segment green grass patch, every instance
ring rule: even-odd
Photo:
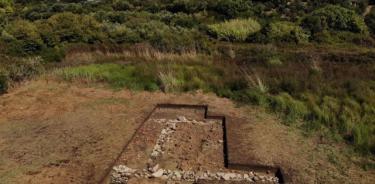
[[[231,20],[221,23],[210,25],[208,26],[211,34],[221,40],[230,41],[244,41],[251,35],[261,30],[261,25],[255,20],[250,18],[248,19],[235,19]]]
[[[116,64],[95,64],[91,65],[62,69],[57,71],[57,75],[61,77],[65,80],[72,81],[78,80],[88,82],[104,82],[108,83],[111,87],[116,88],[126,88],[136,90],[146,90],[150,91],[157,90],[158,88],[157,80],[150,76],[142,72],[141,68],[134,66],[124,66]]]

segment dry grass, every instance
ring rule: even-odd
[[[122,49],[114,51],[103,50],[87,51],[82,50],[74,51],[69,52],[63,61],[63,63],[70,65],[82,64],[97,63],[120,61],[126,62],[128,61],[132,62],[141,60],[142,61],[156,62],[167,61],[183,62],[188,61],[199,61],[204,60],[209,56],[199,53],[198,54],[195,50],[191,50],[179,53],[171,52],[162,52],[151,47],[146,45],[137,45],[129,49]]]
[[[263,81],[259,75],[255,70],[249,68],[247,69],[241,69],[242,74],[243,72],[244,77],[246,80],[250,88],[252,88],[258,90],[260,92],[264,93],[268,92],[268,88],[266,84]]]

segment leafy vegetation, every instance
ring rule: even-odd
[[[328,5],[328,6],[318,9],[314,11],[303,20],[303,25],[314,33],[321,32],[325,30],[348,31],[358,33],[367,33],[367,28],[363,18],[358,15],[355,11],[344,8],[340,6],[334,5]]]
[[[231,42],[235,41],[248,42],[284,42],[288,43],[313,42],[368,44],[374,43],[367,30],[372,30],[372,14],[368,15],[365,22],[361,14],[366,5],[365,1],[354,4],[347,1],[342,2],[330,1],[307,1],[303,3],[296,1],[281,1],[211,0],[168,0],[148,1],[128,0],[76,1],[46,1],[0,0],[0,25],[2,52],[13,55],[45,55],[49,52],[54,51],[58,52],[71,43],[106,44],[130,44],[147,42],[160,50],[178,52],[186,50],[194,50],[208,52],[212,49],[208,36],[213,36],[218,39]],[[248,39],[249,36],[259,31],[263,26],[263,31],[252,38]]]

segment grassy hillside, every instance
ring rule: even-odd
[[[47,78],[90,84],[104,83],[116,89],[126,88],[139,91],[186,92],[200,90],[214,93],[222,97],[226,97],[243,104],[254,104],[280,116],[286,125],[300,127],[306,135],[312,134],[321,136],[322,142],[336,144],[347,144],[357,153],[372,159],[375,153],[375,51],[375,42],[374,9],[363,16],[369,1],[300,1],[196,0],[112,0],[90,1],[71,0],[49,1],[17,0],[0,0],[0,93],[5,93],[20,82],[41,75]],[[368,162],[365,168],[374,168],[373,162]]]

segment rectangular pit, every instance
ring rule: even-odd
[[[221,116],[208,116],[206,106],[199,106],[159,105],[152,113],[148,119],[143,123],[133,138],[119,158],[116,165],[125,167],[115,167],[113,174],[119,178],[123,177],[126,181],[121,183],[165,183],[166,181],[174,183],[248,183],[260,181],[271,183],[277,182],[274,173],[256,173],[248,170],[228,169],[226,143],[226,137],[225,118]],[[124,168],[138,170],[133,173],[127,173]],[[112,183],[120,183],[116,180],[112,180]],[[175,175],[182,175],[178,177]]]

